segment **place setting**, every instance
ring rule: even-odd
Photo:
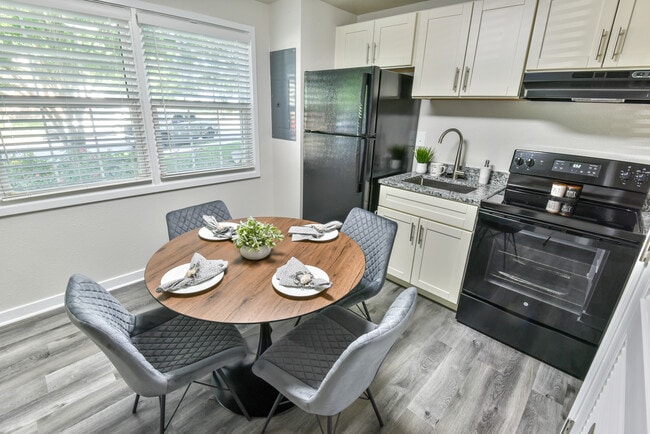
[[[341,222],[336,220],[323,224],[316,223],[299,226],[291,226],[287,232],[292,235],[292,241],[307,241],[324,242],[332,240],[338,237],[339,230],[342,226]]]
[[[214,216],[208,215],[203,215],[202,217],[204,224],[206,225],[199,229],[198,234],[200,238],[210,241],[221,241],[230,240],[236,232],[236,230],[239,224],[234,222],[219,222]]]
[[[286,264],[278,268],[272,279],[272,284],[275,290],[286,296],[301,298],[312,297],[331,287],[332,285],[326,272],[318,267],[303,264],[298,258],[292,257]]]
[[[211,260],[207,259],[198,253],[194,253],[191,262],[177,266],[169,270],[162,276],[160,286],[156,289],[156,293],[185,294],[193,294],[205,291],[215,286],[221,281],[228,266],[228,261],[222,260]]]

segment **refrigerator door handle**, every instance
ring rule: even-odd
[[[365,166],[366,162],[366,146],[365,146],[366,139],[360,138],[357,141],[357,150],[356,154],[357,158],[356,164],[357,193],[361,193],[363,191]]]
[[[358,125],[357,127],[358,135],[363,135],[367,134],[366,128],[367,120],[368,94],[371,81],[371,74],[367,73],[363,73],[362,83],[362,87],[360,97],[358,116]]]

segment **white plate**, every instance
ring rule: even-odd
[[[188,286],[172,291],[166,291],[170,294],[192,294],[207,290],[217,284],[223,279],[224,274],[223,272],[210,279],[194,286]],[[190,263],[177,266],[165,273],[161,279],[161,286],[170,281],[183,278],[189,269]]]
[[[202,227],[198,233],[199,237],[206,240],[212,241],[216,241],[231,240],[231,235],[229,234],[224,236],[214,235],[211,230],[206,227]],[[222,222],[221,225],[227,226],[233,228],[237,228],[239,224],[232,222]]]
[[[337,230],[331,230],[333,231],[325,232],[321,237],[317,238],[312,238],[306,239],[306,241],[323,242],[332,240],[338,237],[339,231]]]
[[[306,297],[310,297],[320,293],[327,288],[312,289],[310,288],[306,289],[302,288],[289,287],[281,285],[277,276],[275,274],[272,278],[272,285],[277,291],[288,296],[301,298]],[[306,267],[311,274],[316,278],[325,279],[329,281],[329,278],[326,272],[314,266],[306,265]]]

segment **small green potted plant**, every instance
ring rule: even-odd
[[[407,152],[407,145],[395,145],[388,149],[391,155],[390,166],[391,169],[399,169],[402,165]]]
[[[276,243],[284,238],[280,230],[272,224],[263,223],[250,216],[245,222],[241,222],[237,228],[232,240],[235,246],[240,250],[240,254],[246,259],[257,260],[265,258],[270,255],[272,249]]]
[[[415,148],[415,152],[416,164],[415,172],[423,174],[427,172],[428,167],[429,163],[433,160],[435,154],[433,149],[429,147],[420,146]]]

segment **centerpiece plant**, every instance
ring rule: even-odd
[[[261,259],[269,255],[273,247],[284,238],[280,230],[272,224],[263,223],[250,216],[245,222],[241,222],[237,228],[236,233],[233,237],[233,243],[239,250],[243,257],[250,259]]]

